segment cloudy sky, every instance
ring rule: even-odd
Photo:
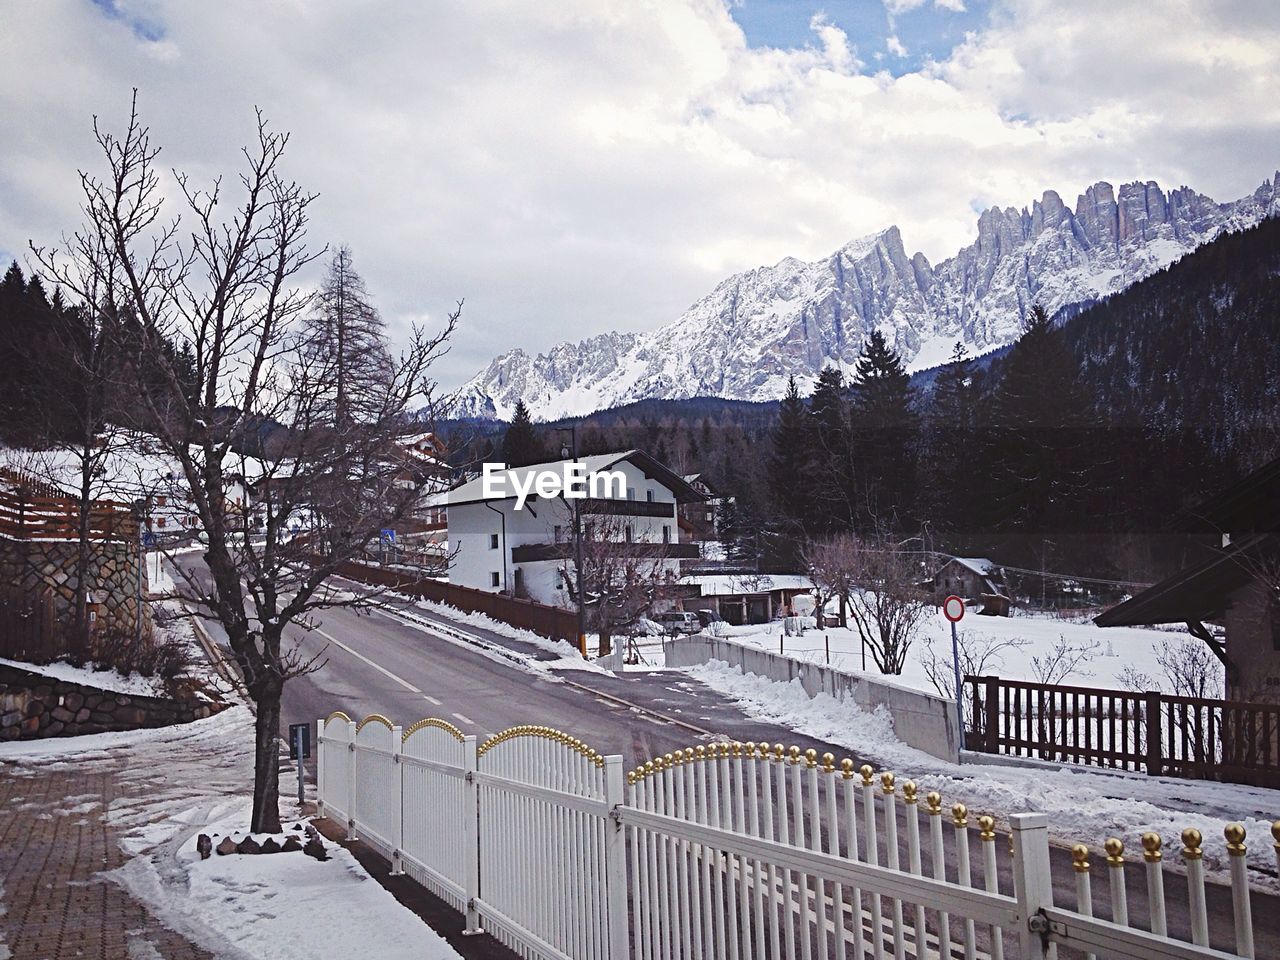
[[[1269,0],[747,0],[218,0],[5,0],[0,45],[0,256],[23,258],[28,240],[48,244],[77,223],[77,169],[102,169],[91,136],[91,117],[118,128],[134,86],[166,163],[200,178],[234,171],[239,146],[251,136],[255,104],[293,135],[289,173],[321,197],[313,209],[313,243],[347,242],[392,329],[438,316],[465,297],[464,325],[440,378],[456,386],[506,349],[542,350],[561,340],[613,329],[647,329],[672,319],[727,274],[790,255],[815,259],[854,238],[897,222],[909,247],[941,260],[974,236],[975,211],[992,204],[1023,206],[1053,187],[1070,203],[1093,180],[1154,179],[1229,199],[1248,193],[1280,165],[1280,5]]]

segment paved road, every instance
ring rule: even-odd
[[[783,727],[751,720],[722,696],[679,674],[639,670],[618,678],[582,671],[558,671],[551,677],[540,676],[511,661],[504,650],[548,660],[555,656],[538,648],[389,599],[392,610],[359,612],[345,608],[323,611],[316,630],[291,629],[288,635],[305,655],[323,654],[323,665],[313,673],[288,682],[283,709],[284,722],[312,722],[338,709],[357,719],[378,712],[405,726],[428,715],[442,718],[481,738],[517,724],[539,724],[563,729],[605,754],[621,753],[628,769],[657,755],[710,740],[767,741],[848,756],[849,749],[809,738]],[[1255,894],[1253,907],[1258,957],[1280,957],[1280,902]],[[1229,949],[1232,933],[1230,894],[1226,887],[1210,886],[1208,896],[1214,945]],[[1075,878],[1066,849],[1051,848],[1056,902],[1075,905]],[[1175,876],[1168,876],[1171,934],[1190,939],[1185,912],[1185,888]],[[1128,870],[1132,916],[1147,916],[1145,882],[1141,870]],[[1096,913],[1110,916],[1108,884],[1098,875],[1093,886]],[[679,722],[668,722],[618,703],[615,696]],[[1000,857],[1001,889],[1012,889],[1006,856]],[[459,632],[473,638],[477,647],[448,639]],[[1104,873],[1101,851],[1094,851],[1095,875]],[[703,737],[680,724],[685,722],[715,734]],[[1007,849],[1003,836],[997,849]]]

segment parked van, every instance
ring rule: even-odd
[[[654,618],[668,635],[691,634],[697,634],[703,629],[698,617],[695,613],[674,611],[658,615]]]

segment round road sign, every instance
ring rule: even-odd
[[[942,608],[945,617],[953,623],[959,622],[963,618],[965,610],[965,605],[963,599],[954,595],[950,595],[944,600]]]

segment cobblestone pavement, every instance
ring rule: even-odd
[[[99,761],[85,766],[63,762],[30,765],[0,764],[0,892],[0,958],[8,954],[17,960],[59,960],[75,958],[110,960],[187,960],[212,956],[153,919],[145,908],[104,872],[122,867],[127,858],[121,848],[119,830],[108,823],[107,811],[122,800],[131,799],[136,782],[121,776],[124,763]]]
[[[198,825],[239,795],[251,778],[251,760],[240,747],[252,726],[248,711],[241,706],[200,723],[125,734],[108,734],[7,744],[0,748],[0,960],[183,960],[215,956],[183,935],[183,917],[168,915],[163,923],[146,904],[165,899],[165,884],[185,882],[166,865],[192,825]],[[240,956],[234,948],[217,956]],[[145,902],[133,893],[145,891]]]

